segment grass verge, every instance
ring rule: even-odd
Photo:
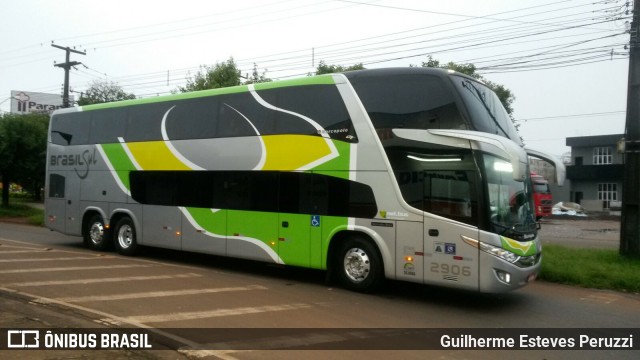
[[[16,203],[18,204],[11,204],[8,206],[0,206],[0,218],[6,218],[10,220],[23,220],[27,223],[40,226],[44,225],[44,211],[24,204]]]
[[[617,250],[595,249],[579,249],[547,244],[543,248],[542,270],[539,277],[547,281],[590,288],[607,289],[636,293],[640,293],[640,259],[632,259],[621,257]]]

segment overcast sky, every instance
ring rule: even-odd
[[[279,79],[301,76],[314,70],[320,60],[330,64],[350,65],[362,62],[366,68],[419,65],[430,55],[442,62],[474,63],[486,79],[504,85],[516,95],[515,114],[526,145],[560,155],[569,150],[565,145],[565,137],[624,133],[628,62],[626,20],[630,20],[623,0],[520,0],[516,1],[478,0],[429,1],[425,0],[270,0],[198,1],[127,0],[97,1],[63,0],[3,1],[0,17],[0,110],[9,111],[10,90],[61,93],[64,71],[53,64],[64,62],[64,51],[51,47],[51,43],[86,51],[86,55],[72,54],[71,60],[84,63],[71,72],[71,88],[82,92],[95,80],[115,81],[128,92],[143,97],[163,95],[183,84],[189,73],[195,73],[200,65],[211,65],[233,57],[244,73],[250,72],[255,62],[268,78]]]

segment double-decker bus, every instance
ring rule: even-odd
[[[494,93],[480,82],[449,70],[420,68],[357,71],[65,109],[52,114],[48,141],[45,201],[47,227],[66,234],[81,236],[88,247],[103,251],[111,246],[124,255],[134,255],[140,246],[153,246],[326,270],[350,290],[369,291],[377,287],[384,278],[488,292],[503,292],[515,289],[534,279],[540,268],[541,244],[537,234],[527,156],[514,126]]]

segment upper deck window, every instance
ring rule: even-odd
[[[75,145],[119,142],[121,137],[126,142],[163,140],[163,126],[168,139],[175,140],[290,134],[321,136],[352,143],[358,140],[346,107],[335,85],[305,85],[259,90],[255,95],[249,92],[225,94],[180,100],[173,100],[69,113],[56,114],[52,119],[51,138],[53,143],[61,145]]]
[[[378,131],[379,135],[384,136],[386,129],[400,128],[421,129],[468,129],[459,111],[451,90],[440,77],[421,74],[403,74],[399,75],[389,76],[380,75],[376,76],[358,77],[350,79],[374,126]]]

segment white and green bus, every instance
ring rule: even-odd
[[[488,292],[504,292],[523,286],[538,275],[542,254],[533,205],[527,154],[510,119],[494,93],[475,79],[450,71],[422,68],[400,68],[349,72],[58,110],[51,117],[47,157],[46,222],[52,230],[83,237],[87,246],[100,251],[112,247],[123,255],[133,255],[143,245],[226,256],[326,270],[350,290],[372,291],[384,278]],[[563,178],[562,164],[557,164],[559,177]]]

